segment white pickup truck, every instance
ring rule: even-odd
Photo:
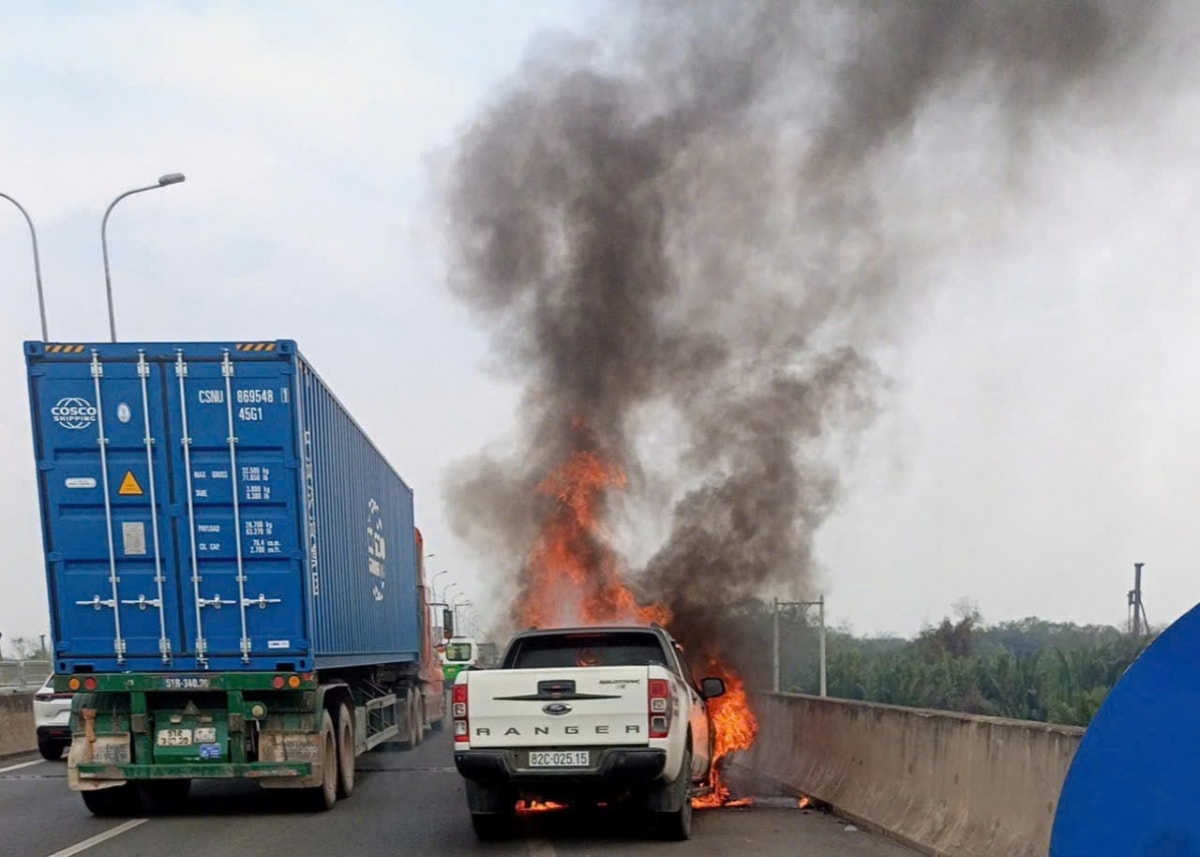
[[[692,796],[708,783],[712,759],[712,736],[706,700],[723,695],[726,687],[719,677],[693,681],[679,647],[666,631],[655,625],[530,630],[514,636],[498,669],[460,672],[451,693],[456,768],[466,780],[467,801],[476,833],[482,840],[503,836],[512,829],[518,800],[568,804],[633,801],[653,814],[660,835],[677,841],[691,837]]]

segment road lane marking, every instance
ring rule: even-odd
[[[70,857],[136,828],[146,823],[149,819],[144,818],[131,820],[109,830],[67,848],[54,853],[49,857]]]
[[[2,768],[0,768],[0,774],[5,774],[5,773],[21,769],[44,763],[43,760],[38,759],[38,760],[29,761]]]
[[[532,840],[527,842],[527,854],[531,857],[557,857],[557,853],[551,842],[539,840]]]

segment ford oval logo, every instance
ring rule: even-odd
[[[543,706],[543,711],[547,714],[554,716],[558,716],[566,714],[572,710],[571,706],[563,703],[551,703]]]

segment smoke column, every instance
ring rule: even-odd
[[[594,538],[587,548],[594,580],[625,573],[642,601],[666,604],[676,636],[700,650],[723,635],[722,618],[730,604],[783,582],[812,580],[814,535],[838,502],[840,481],[829,443],[869,425],[886,382],[866,353],[916,305],[940,244],[971,224],[939,222],[936,202],[905,182],[905,166],[924,154],[921,138],[933,124],[953,146],[979,149],[978,171],[1002,199],[1018,200],[1022,166],[1040,123],[1059,112],[1106,111],[1106,94],[1134,62],[1156,6],[1111,2],[757,2],[665,2],[612,5],[621,32],[605,40],[543,38],[459,140],[446,196],[453,290],[493,330],[496,357],[523,384],[522,427],[515,452],[474,456],[450,475],[450,503],[457,529],[512,580],[515,599],[535,585],[527,559],[541,527],[565,501],[536,487],[572,455],[595,455],[627,472],[630,509],[657,485],[677,486],[666,504],[646,499],[640,513],[658,516],[668,534],[641,570],[622,566],[625,547]],[[638,453],[647,431],[665,431],[672,439],[670,460]],[[610,482],[593,498],[601,518],[614,518],[616,497]]]

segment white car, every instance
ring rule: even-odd
[[[713,737],[706,700],[723,695],[726,687],[719,677],[694,681],[675,641],[660,626],[594,627],[526,631],[513,638],[498,670],[464,671],[457,676],[452,695],[456,768],[465,779],[468,806],[477,835],[486,840],[510,832],[518,800],[569,804],[627,802],[652,814],[663,837],[678,840],[691,837],[692,797],[710,782]]]
[[[44,758],[51,761],[62,760],[63,752],[71,743],[70,715],[73,695],[69,693],[55,693],[52,675],[33,697],[33,708],[38,748]]]

